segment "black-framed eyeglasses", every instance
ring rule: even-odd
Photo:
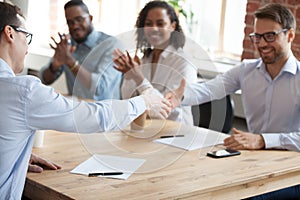
[[[76,24],[74,23],[82,24],[87,17],[91,15],[88,14],[86,14],[82,16],[78,16],[71,20],[72,19],[67,20],[67,22],[68,26],[72,26]]]
[[[284,32],[288,31],[288,29],[284,29],[280,30],[276,32],[267,32],[262,34],[254,33],[249,34],[249,36],[252,42],[256,44],[258,44],[259,43],[261,38],[263,37],[266,42],[271,43],[269,42],[274,42],[276,40],[276,36],[281,33]]]
[[[13,25],[9,25],[7,26],[11,26],[15,31],[25,33],[26,35],[27,44],[29,45],[31,43],[33,34],[23,28]],[[4,29],[6,25],[4,26],[0,29],[1,33]]]

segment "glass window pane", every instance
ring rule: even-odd
[[[245,26],[244,20],[245,20],[247,0],[227,0],[226,11],[225,21],[224,40],[224,51],[226,52],[240,55],[242,53],[243,49],[244,30]]]
[[[194,13],[194,23],[192,33],[187,35],[196,42],[201,45],[202,48],[209,51],[213,51],[217,50],[219,41],[219,37],[221,10],[222,1],[218,0],[205,0],[197,1],[191,0],[186,2],[192,6],[192,10]],[[185,33],[188,31],[185,29]]]
[[[219,51],[220,43],[220,29],[222,4],[223,0],[202,0],[198,1],[192,0],[181,0],[186,10],[192,10],[194,14],[193,23],[187,22],[182,15],[180,19],[183,29],[187,37],[200,45],[205,50],[211,52]],[[126,0],[86,0],[84,1],[88,6],[93,16],[93,22],[96,29],[112,35],[118,35],[133,30],[138,13],[149,0],[136,0],[129,4]],[[34,33],[34,37],[30,48],[30,52],[35,51],[36,47],[42,47],[49,51],[49,46],[50,36],[57,35],[57,31],[64,32],[68,32],[64,15],[63,5],[69,0],[28,0],[28,14],[27,18],[28,25],[28,29]],[[231,53],[239,55],[242,53],[242,47],[244,35],[244,22],[246,11],[247,0],[227,0],[223,46],[225,52]],[[50,51],[51,56],[54,53]]]

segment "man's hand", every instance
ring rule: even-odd
[[[146,104],[147,110],[149,112],[151,112],[151,117],[155,116],[155,118],[163,119],[167,118],[171,111],[171,103],[166,99],[162,97],[155,92],[153,88],[150,88],[142,92],[142,94],[140,95],[144,100]]]
[[[50,46],[55,52],[53,57],[52,66],[55,69],[53,70],[58,70],[61,66],[61,65],[65,64],[69,66],[72,66],[75,62],[75,60],[72,55],[76,48],[75,46],[71,46],[69,42],[70,40],[70,36],[65,34],[62,34],[58,33],[60,40],[61,41],[56,41],[54,37],[51,37],[51,38],[55,45],[51,44],[52,43],[49,44]]]
[[[30,172],[41,173],[43,170],[43,168],[48,169],[54,170],[61,169],[61,166],[58,165],[54,163],[48,161],[42,158],[41,158],[34,154],[31,154],[31,157],[29,161],[28,171]]]
[[[185,79],[182,79],[180,85],[175,91],[171,91],[166,94],[165,97],[168,101],[169,100],[172,105],[172,109],[176,108],[177,107],[180,105],[183,98],[184,92],[184,90],[186,83]]]
[[[225,147],[237,150],[244,150],[242,149],[253,150],[264,149],[265,147],[265,143],[263,138],[262,135],[258,134],[255,134],[247,132],[243,132],[234,128],[232,129],[233,133],[230,137],[229,137],[224,140],[224,145]]]

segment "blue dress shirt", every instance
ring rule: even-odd
[[[212,100],[221,98],[228,94],[231,94],[240,89],[242,93],[241,97],[248,127],[250,132],[262,135],[265,141],[265,148],[285,149],[289,150],[300,151],[300,63],[290,51],[290,56],[279,74],[273,80],[266,70],[266,66],[261,59],[249,60],[245,60],[236,67],[223,74],[216,77],[216,78],[201,84],[193,84],[186,87],[183,103],[183,105],[194,105]]]
[[[145,111],[146,107],[144,100],[140,97],[131,98],[127,101],[115,100],[108,100],[94,103],[80,102],[74,101],[54,92],[53,88],[43,85],[38,78],[31,76],[16,76],[7,63],[0,59],[0,131],[0,199],[21,199],[33,143],[35,130],[55,130],[69,132],[91,133],[123,128],[139,115]]]
[[[122,73],[113,68],[113,58],[112,51],[117,48],[122,49],[124,48],[120,41],[116,38],[101,32],[93,30],[88,36],[86,41],[82,43],[78,44],[72,39],[72,45],[76,45],[76,49],[73,53],[73,57],[78,60],[82,67],[91,73],[91,86],[92,87],[88,88],[78,80],[70,70],[68,66],[64,65],[62,67],[61,73],[58,73],[56,78],[57,80],[64,71],[65,73],[68,91],[69,94],[82,98],[87,98],[96,100],[113,99],[121,99],[121,94],[120,90],[122,78]],[[49,63],[40,70],[40,77],[42,81],[43,79],[42,73],[49,67]]]

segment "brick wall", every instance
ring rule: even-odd
[[[254,47],[248,35],[253,32],[254,16],[254,11],[260,7],[268,3],[279,3],[284,5],[290,9],[294,15],[296,19],[296,25],[297,27],[296,32],[296,36],[292,44],[292,50],[295,56],[300,60],[300,0],[248,0],[246,10],[245,22],[245,26],[244,30],[245,36],[243,43],[243,52],[241,58],[241,59],[250,58],[258,58],[259,56],[258,52],[256,52]]]

